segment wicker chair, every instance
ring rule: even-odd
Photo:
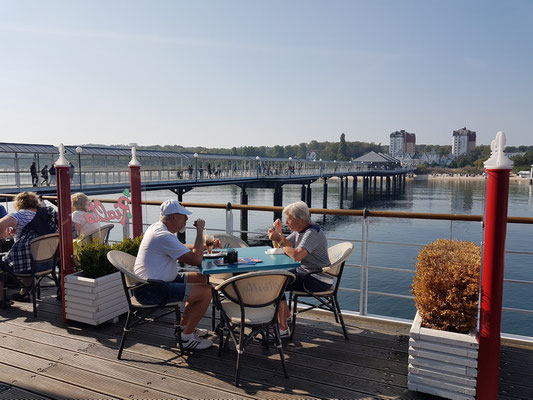
[[[288,377],[286,369],[279,331],[278,320],[279,303],[287,285],[294,280],[294,275],[287,271],[264,271],[246,273],[228,279],[215,288],[216,294],[215,298],[218,307],[221,311],[222,328],[220,334],[219,356],[231,338],[237,349],[237,356],[235,378],[235,385],[239,386],[240,368],[240,360],[247,344],[251,342],[260,332],[265,340],[268,332],[273,331],[285,376]],[[247,334],[245,328],[250,328]]]
[[[337,294],[341,279],[345,263],[353,251],[354,247],[352,243],[348,242],[343,242],[328,248],[328,254],[330,261],[330,266],[323,268],[322,271],[309,273],[308,276],[321,272],[336,279],[331,289],[321,292],[311,292],[305,288],[305,277],[304,280],[304,291],[293,291],[290,296],[292,307],[292,314],[291,339],[292,341],[296,325],[296,314],[308,311],[317,308],[333,312],[337,323],[341,323],[342,328],[345,339],[348,340],[348,336],[337,297]],[[318,304],[308,303],[304,301],[299,303],[308,307],[300,310],[297,309],[298,301],[299,297],[305,297],[317,299]]]

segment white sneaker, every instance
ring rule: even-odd
[[[280,339],[289,339],[291,334],[289,326],[286,330],[280,330]]]
[[[208,335],[209,331],[208,329],[199,328],[195,328],[193,332],[195,334],[199,337],[204,337]],[[181,326],[180,327],[180,332],[183,332],[185,328]]]
[[[204,339],[193,333],[191,337],[190,338],[186,340],[182,339],[183,348],[186,350],[201,350],[206,349],[212,346],[212,341],[208,339]]]

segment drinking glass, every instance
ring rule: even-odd
[[[214,243],[214,236],[209,234],[205,234],[205,243],[207,250],[208,254],[212,254],[213,247]]]

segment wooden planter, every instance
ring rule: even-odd
[[[478,351],[479,345],[475,334],[463,334],[425,328],[421,327],[421,318],[417,312],[409,336],[408,389],[435,395],[450,399],[475,399],[477,376]]]
[[[117,317],[128,312],[128,307],[121,279],[120,272],[113,273],[96,279],[84,277],[82,272],[77,272],[64,277],[65,287],[65,306],[67,319],[81,322],[93,325],[97,325]]]

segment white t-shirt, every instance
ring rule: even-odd
[[[90,232],[92,232],[101,226],[99,220],[92,223],[88,222],[85,217],[86,215],[90,215],[90,213],[82,211],[74,211],[72,214],[72,220],[73,222],[81,225],[81,232],[78,232],[78,235],[85,235]]]
[[[134,267],[134,273],[145,279],[156,279],[168,282],[172,281],[176,278],[178,271],[177,259],[191,250],[181,243],[175,235],[168,231],[163,222],[159,221],[151,225],[144,234],[139,250]]]

